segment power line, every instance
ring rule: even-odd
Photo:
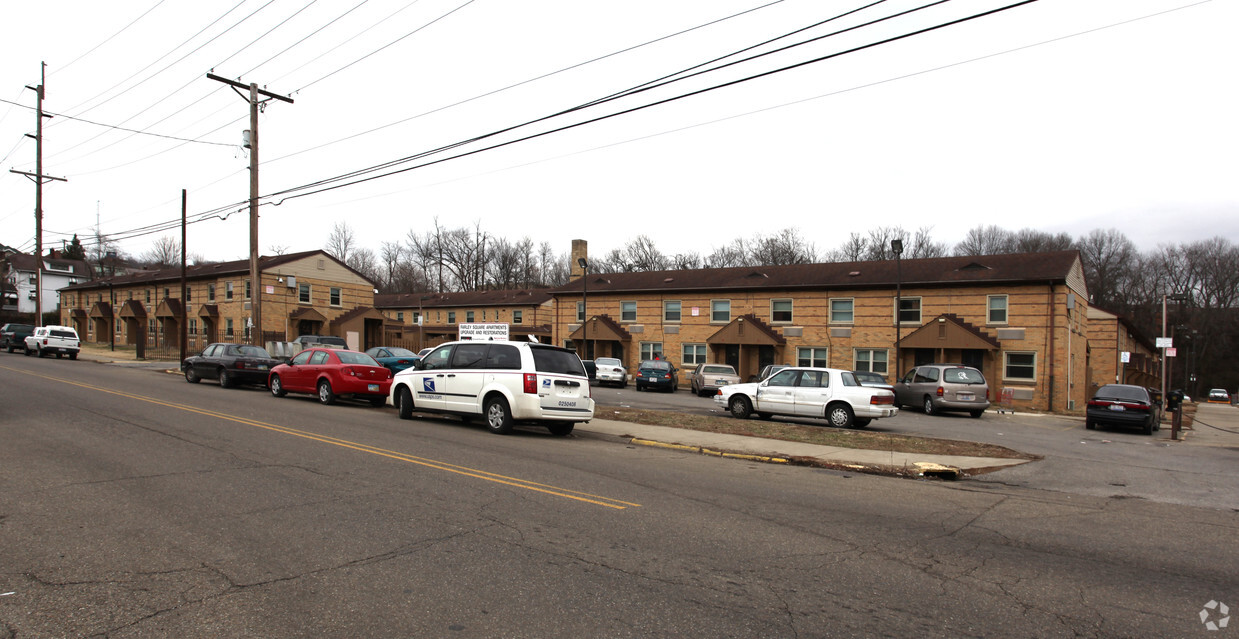
[[[362,0],[362,1],[330,21],[279,52],[273,55],[247,71],[241,74],[242,77],[251,75],[255,71],[276,58],[280,56],[331,26],[364,5],[370,0]]]
[[[189,139],[128,128],[96,122],[82,118],[46,111],[44,112],[51,115],[110,129],[128,132],[134,134],[143,135],[186,142],[223,146],[237,146],[229,144],[214,142],[210,142],[194,139]],[[1,99],[0,102],[7,103],[19,107],[31,110],[35,108]]]
[[[115,38],[141,20],[161,5],[166,0],[160,0],[145,12],[136,18],[124,27],[104,40],[94,47],[79,56],[59,69],[59,71],[64,71],[74,64],[92,53]]]
[[[246,45],[233,53],[219,63],[215,64],[212,68],[220,67],[236,56],[240,54],[256,43],[265,38],[317,2],[319,0],[311,0],[307,4]]]

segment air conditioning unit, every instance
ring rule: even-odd
[[[296,276],[287,276],[285,279],[287,287],[295,289],[297,287]]]

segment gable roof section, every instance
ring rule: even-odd
[[[85,261],[60,258],[53,258],[44,256],[42,260],[44,266],[42,271],[46,274],[62,275],[67,277],[92,278],[92,270]],[[8,260],[14,270],[29,272],[34,272],[39,260],[34,256],[21,253],[17,253],[8,256]]]
[[[592,278],[588,281],[588,293],[721,290],[895,288],[897,280],[905,287],[980,284],[1066,282],[1079,262],[1079,252],[1073,250],[1058,252],[949,257],[901,260],[898,271],[895,260],[663,271],[614,273]],[[582,287],[579,279],[548,291],[553,295],[580,294]]]
[[[147,314],[143,305],[137,300],[126,300],[121,306],[118,316],[122,318],[128,318],[147,319]]]
[[[109,285],[121,286],[179,282],[181,274],[180,266],[150,271],[146,271],[114,276],[68,286],[59,290],[89,290],[105,288]],[[191,266],[186,268],[186,280],[215,279],[222,276],[247,276],[249,272],[249,259]],[[335,262],[367,282],[373,282],[356,270],[322,250],[314,250],[275,256],[263,256],[259,258],[259,270],[263,273],[279,266],[317,255]]]
[[[547,303],[551,300],[550,289],[500,289],[496,290],[437,293],[416,293],[382,294],[375,296],[375,307],[381,309],[429,309],[494,306],[537,306]]]
[[[926,323],[901,339],[898,345],[902,348],[962,349],[997,350],[1001,348],[999,342],[979,328],[950,313],[944,313]]]
[[[747,314],[736,318],[706,339],[708,344],[749,345],[786,345],[786,339],[775,329],[770,326],[753,314]]]
[[[573,341],[588,339],[598,341],[610,341],[631,342],[632,334],[607,315],[603,314],[592,317],[569,336]],[[585,329],[588,324],[589,330],[589,337],[585,338]]]

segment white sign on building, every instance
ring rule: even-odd
[[[462,323],[458,325],[459,340],[478,340],[482,341],[499,340],[509,340],[509,324],[505,323]]]

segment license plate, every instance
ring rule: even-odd
[[[267,370],[269,366],[265,365],[259,365],[257,366],[258,370]]]
[[[720,380],[716,380],[716,384],[721,386],[727,384],[727,380],[718,379]]]
[[[1115,411],[1124,411],[1126,410],[1124,406],[1116,404],[1112,404],[1110,407],[1110,410]]]
[[[375,392],[379,391],[380,387],[380,385],[376,384],[368,384],[367,389],[371,392]]]
[[[958,393],[957,396],[959,400],[964,401],[970,401],[974,399],[974,395],[971,393]]]

